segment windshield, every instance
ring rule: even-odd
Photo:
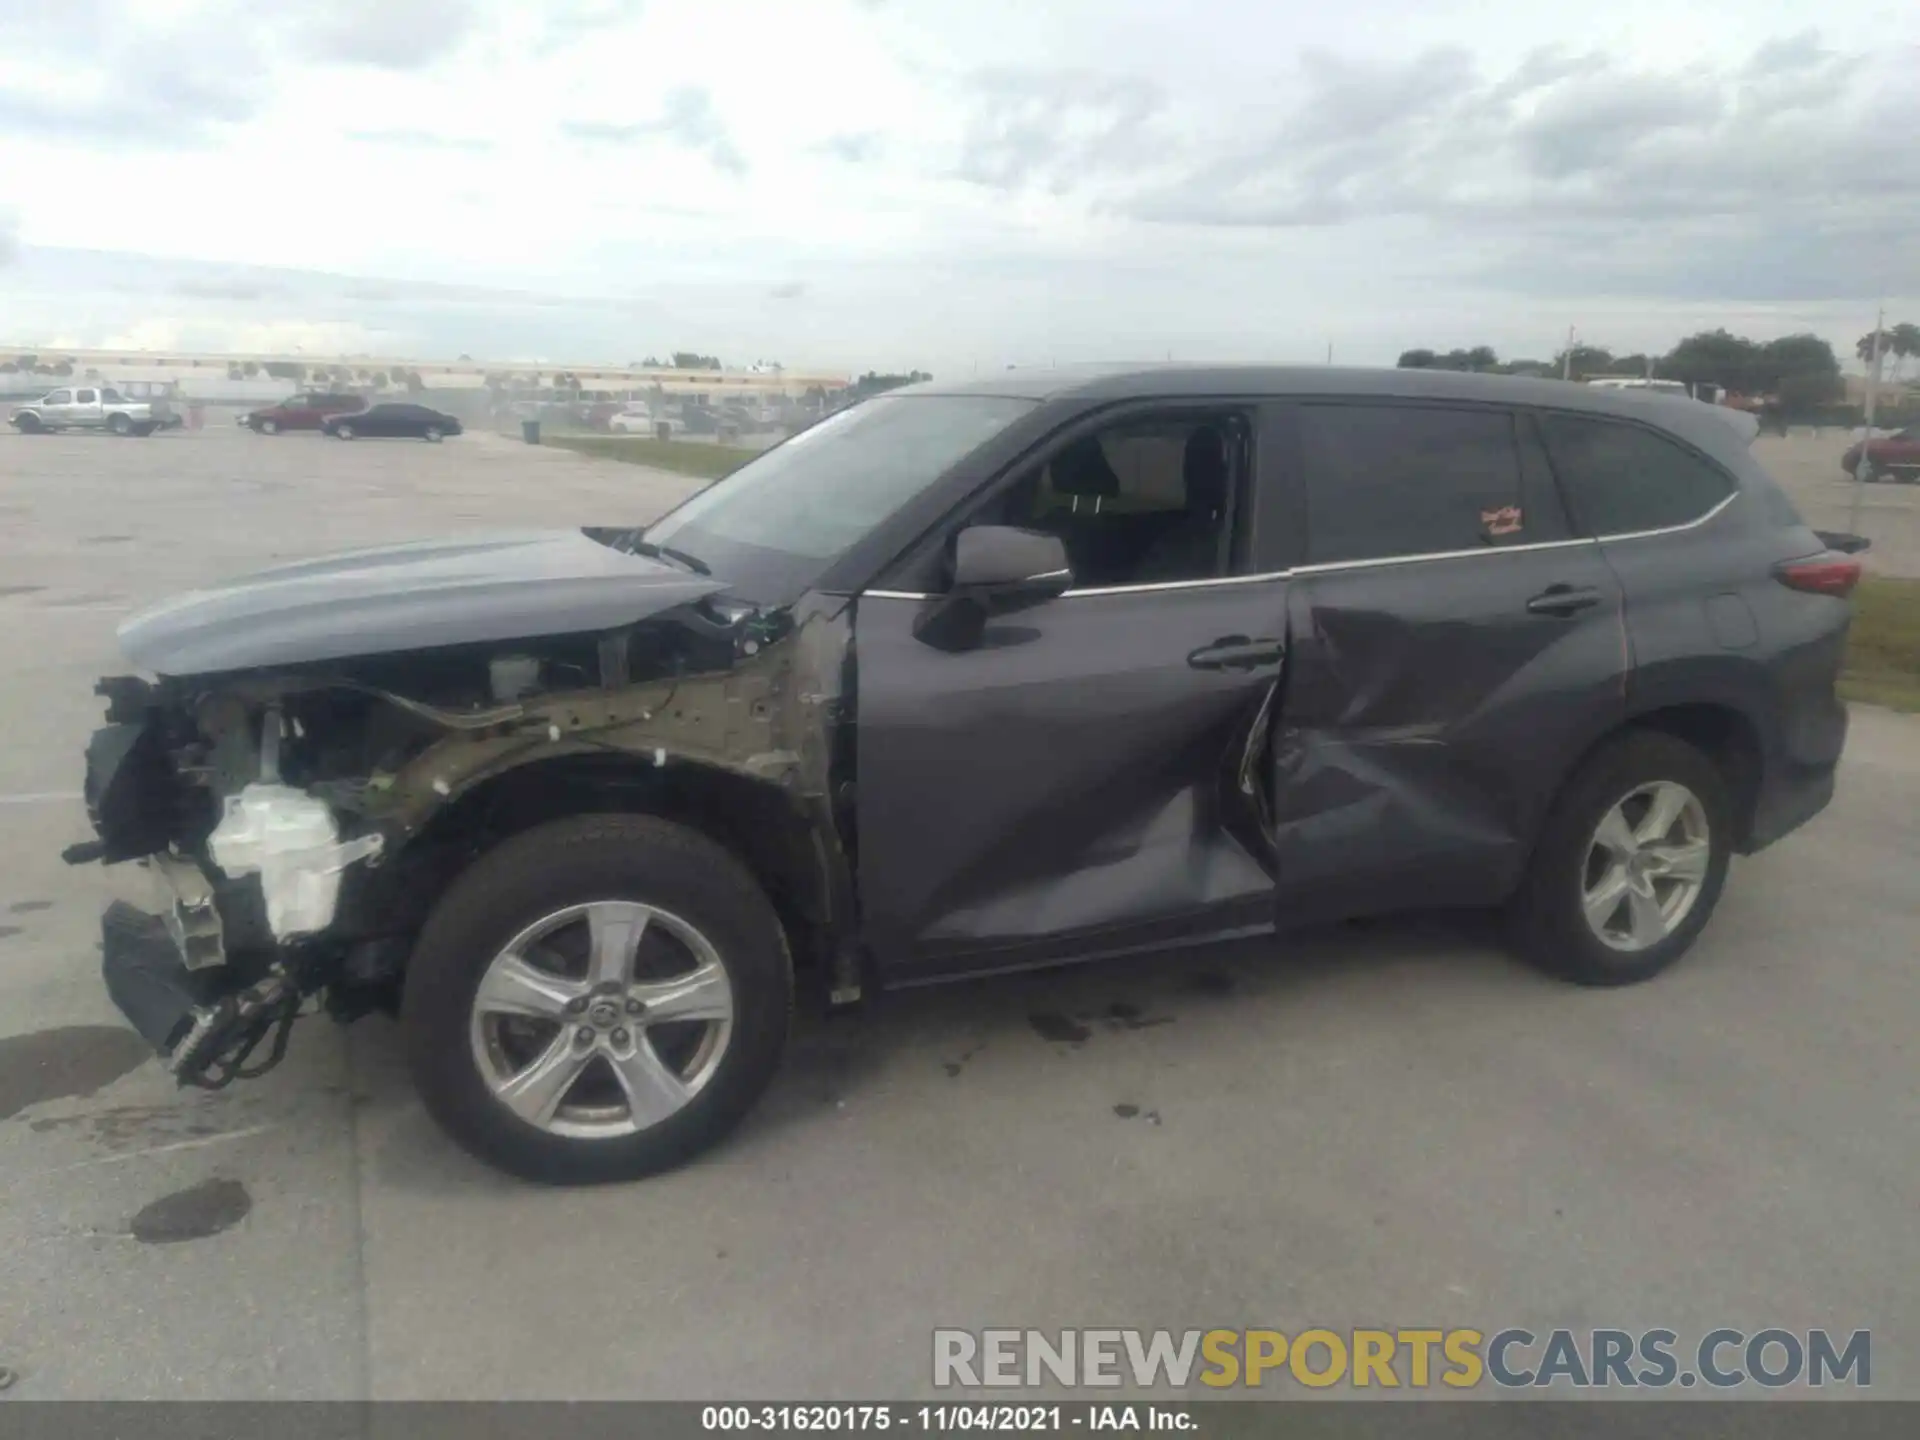
[[[736,585],[745,598],[767,601],[791,599],[819,578],[833,561],[939,477],[949,467],[1033,408],[1034,401],[984,396],[882,396],[847,409],[806,430],[706,489],[645,531],[646,542],[690,554]]]

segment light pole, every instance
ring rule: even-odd
[[[1859,518],[1865,482],[1872,468],[1871,447],[1874,426],[1884,326],[1884,305],[1877,312],[1871,343],[1864,411],[1864,429],[1859,458],[1856,467],[1849,516],[1849,532],[1857,535],[1859,531]]]
[[[1569,326],[1567,342],[1563,358],[1563,380],[1570,380],[1575,340],[1575,327]]]

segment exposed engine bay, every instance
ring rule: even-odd
[[[134,861],[150,873],[160,894],[156,917],[119,903],[105,917],[105,978],[113,997],[183,1085],[217,1088],[277,1064],[295,1019],[316,1004],[340,1021],[396,1007],[410,944],[445,884],[497,840],[555,815],[626,808],[643,793],[648,810],[701,814],[770,877],[797,937],[829,934],[853,883],[834,779],[840,679],[847,652],[843,617],[826,608],[807,615],[734,603],[710,591],[613,630],[436,646],[155,679],[116,677],[99,682],[108,720],[88,746],[85,800],[98,838],[66,851],[69,863]],[[838,998],[857,994],[857,971],[848,957],[825,956]]]

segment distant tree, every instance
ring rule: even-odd
[[[1740,393],[1759,393],[1767,388],[1762,376],[1761,347],[1750,340],[1721,329],[1698,333],[1682,340],[1658,363],[1661,374],[1691,385],[1709,383]]]
[[[1434,368],[1438,357],[1432,349],[1419,348],[1402,352],[1396,362],[1397,368]]]
[[[389,377],[387,372],[383,370],[373,372],[370,384],[377,390],[385,390],[389,384]]]
[[[409,394],[419,394],[425,391],[427,387],[417,370],[407,369],[401,374],[401,381]]]
[[[673,352],[672,368],[685,369],[720,370],[723,366],[717,357],[704,355],[694,352]]]
[[[16,373],[19,368],[16,362],[12,360],[8,360],[0,363],[0,373]]]
[[[243,377],[242,367],[236,362],[229,362],[227,369],[227,378],[232,381],[240,381]]]
[[[251,380],[258,377],[260,373],[260,365],[256,361],[248,360],[241,366],[243,378]]]
[[[371,378],[370,372],[364,369],[360,369],[355,372],[354,377],[359,383],[370,383]]]
[[[1615,363],[1614,358],[1610,352],[1600,347],[1576,344],[1572,347],[1570,371],[1568,367],[1569,354],[1566,350],[1556,353],[1553,362],[1557,372],[1571,374],[1572,378],[1579,379],[1585,376],[1612,373]]]
[[[1829,403],[1843,396],[1844,384],[1837,356],[1828,342],[1814,334],[1796,334],[1766,342],[1760,349],[1759,363],[1764,389],[1777,394],[1784,408],[1795,409]]]
[[[269,378],[299,382],[304,376],[303,366],[288,362],[267,362],[262,369]]]
[[[1557,378],[1561,372],[1549,361],[1530,359],[1522,359],[1508,362],[1499,367],[1505,374],[1535,378]]]
[[[1900,323],[1880,332],[1881,376],[1890,383],[1898,383],[1906,361],[1920,355],[1920,325]],[[1869,332],[1857,342],[1856,353],[1863,362],[1871,363],[1875,332]]]
[[[312,372],[312,379],[315,383],[324,384],[328,382],[330,375],[327,367],[315,367]]]
[[[1645,378],[1651,377],[1657,368],[1657,363],[1653,358],[1642,352],[1635,352],[1631,354],[1614,357],[1607,373]]]
[[[458,356],[458,360],[463,363],[472,363],[472,357],[468,354],[464,353]]]
[[[68,378],[72,376],[75,368],[74,363],[70,360],[63,359],[47,367],[49,373],[59,378]]]
[[[643,360],[638,363],[639,368],[647,368],[652,369],[667,368],[667,364],[653,355],[649,355]]]
[[[39,357],[31,353],[25,353],[17,357],[15,363],[18,372],[29,373],[36,371],[39,365]]]

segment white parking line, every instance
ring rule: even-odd
[[[0,794],[0,805],[20,805],[75,802],[84,799],[82,792],[29,792],[14,794]]]

